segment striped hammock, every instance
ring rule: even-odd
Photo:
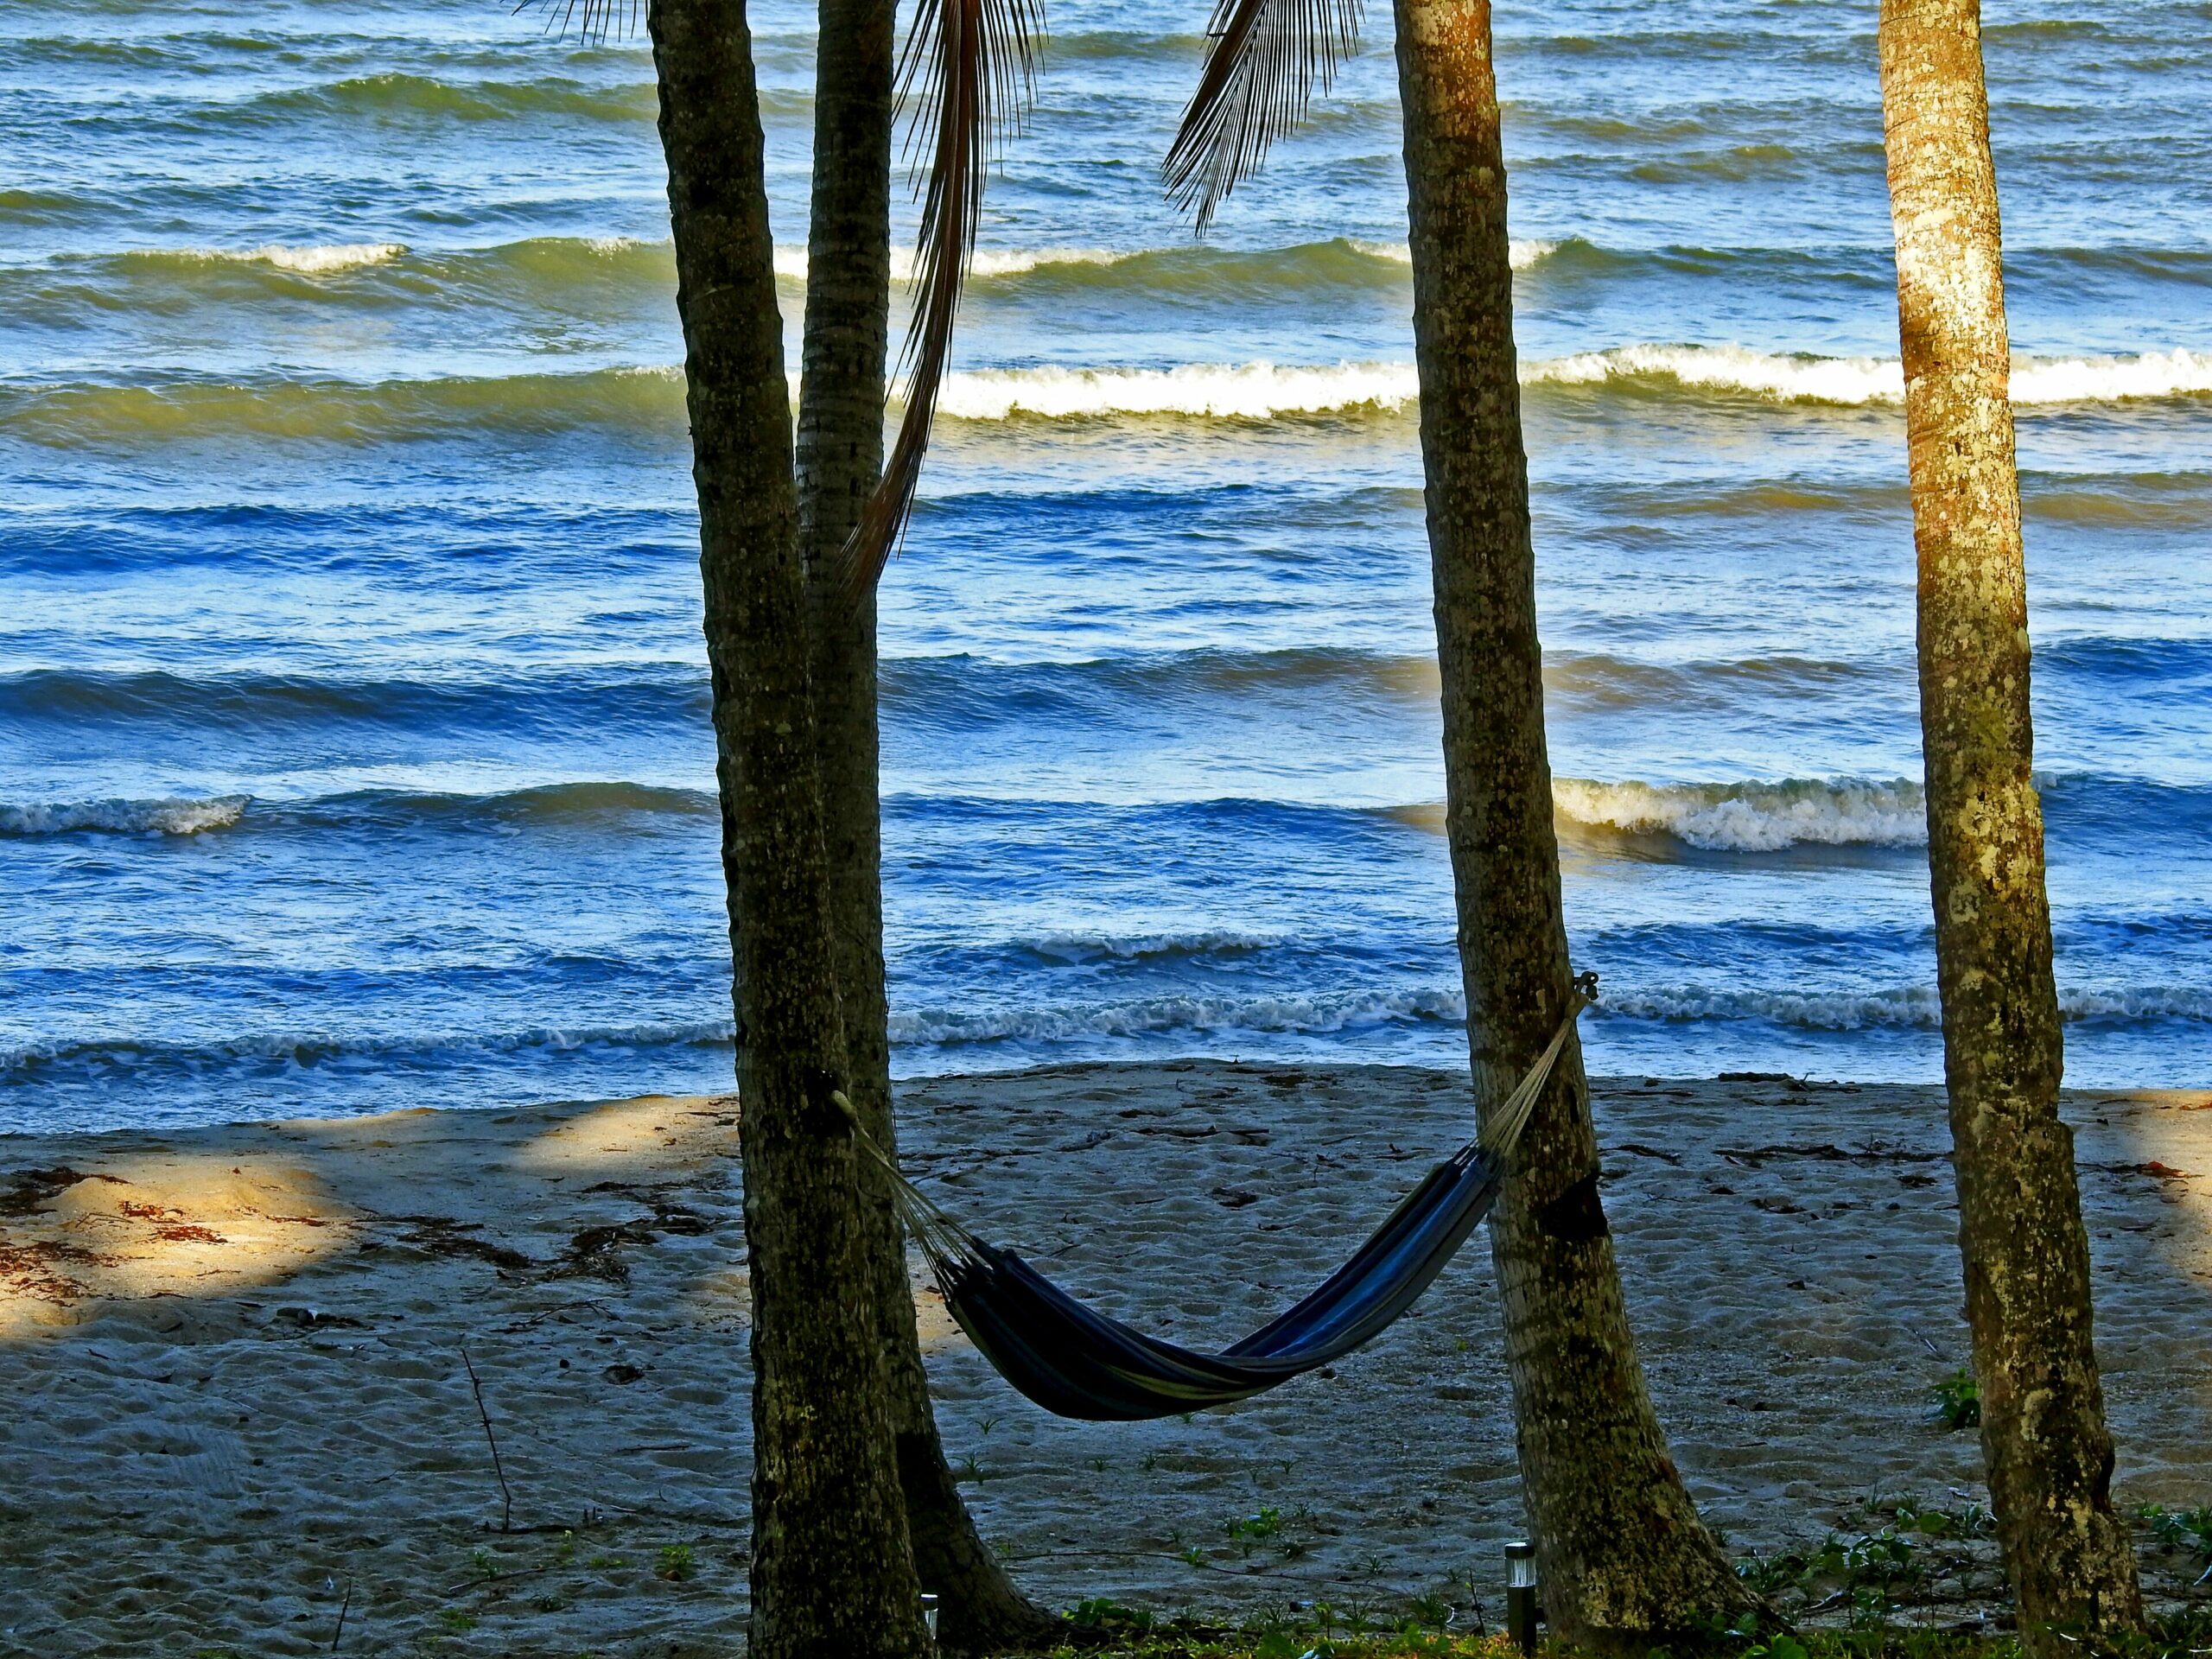
[[[1412,1306],[1491,1209],[1502,1188],[1512,1152],[1580,1013],[1595,995],[1594,975],[1578,979],[1565,1018],[1546,1049],[1474,1138],[1432,1171],[1347,1262],[1311,1294],[1255,1332],[1220,1353],[1200,1353],[1148,1335],[1096,1311],[1053,1285],[1017,1255],[975,1236],[906,1180],[874,1141],[860,1132],[857,1141],[889,1174],[903,1221],[920,1245],[954,1319],[1003,1378],[1034,1403],[1062,1417],[1096,1421],[1153,1420],[1243,1400],[1339,1358],[1372,1340]]]

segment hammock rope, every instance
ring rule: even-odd
[[[842,1094],[833,1096],[850,1118],[856,1144],[888,1178],[898,1214],[919,1245],[955,1320],[1006,1380],[1033,1402],[1059,1416],[1093,1421],[1134,1421],[1169,1416],[1246,1399],[1343,1357],[1372,1340],[1414,1305],[1496,1204],[1521,1136],[1582,1010],[1596,1001],[1596,976],[1575,979],[1564,1017],[1548,1045],[1505,1099],[1483,1118],[1476,1136],[1434,1168],[1342,1267],[1297,1305],[1224,1351],[1205,1354],[1152,1337],[1095,1310],[1051,1283],[1016,1254],[986,1243],[937,1205],[865,1130]]]

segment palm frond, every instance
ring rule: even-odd
[[[603,42],[612,32],[627,36],[635,33],[639,21],[640,0],[518,0],[512,10],[516,15],[536,9],[544,14],[546,32],[556,39],[564,38],[574,24],[581,39],[595,44]]]
[[[1169,198],[1182,211],[1195,213],[1196,227],[1201,234],[1236,184],[1256,171],[1271,144],[1302,121],[1314,88],[1330,90],[1337,67],[1357,49],[1362,0],[1219,0],[1208,29],[1211,41],[1198,86],[1161,169]]]
[[[980,226],[983,175],[1001,143],[1018,133],[1033,92],[1037,53],[1043,24],[1040,0],[923,0],[902,65],[901,97],[914,111],[906,144],[918,169],[925,140],[930,159],[914,268],[915,305],[901,362],[909,368],[904,415],[886,468],[843,550],[846,581],[856,594],[874,584],[906,530],[949,356],[952,331]]]

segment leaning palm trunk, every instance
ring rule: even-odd
[[[1997,193],[1989,143],[1977,0],[1883,0],[1879,48],[1897,263],[1911,491],[1918,556],[1919,669],[1936,949],[1968,1315],[1983,1405],[1982,1441],[1999,1535],[2031,1650],[2061,1652],[2060,1630],[2094,1636],[2136,1627],[2142,1612],[2131,1547],[2109,1497],[2113,1458],[2092,1341],[2088,1253],[2069,1130],[2056,1110],[2063,1062],[2038,798],[2032,779],[2029,644]]]
[[[881,475],[889,296],[889,182],[893,101],[893,0],[823,0],[817,73],[814,166],[798,452],[801,543],[810,588],[814,694],[830,891],[830,935],[848,1044],[849,1093],[864,1128],[880,1147],[894,1147],[882,933],[875,601],[872,587],[855,595],[840,556]],[[919,1585],[940,1597],[939,1637],[946,1647],[972,1651],[1043,1643],[1054,1622],[1023,1599],[977,1535],[943,1454],[921,1362],[904,1239],[887,1181],[873,1161],[867,1166],[861,1247],[887,1370],[889,1409]]]
[[[1396,0],[1397,53],[1403,111],[1423,452],[1443,700],[1447,817],[1477,1095],[1492,1109],[1545,1047],[1572,995],[1544,721],[1528,491],[1513,338],[1506,194],[1487,0]],[[1692,1630],[1702,1617],[1742,1606],[1748,1599],[1699,1518],[1669,1456],[1641,1373],[1599,1196],[1598,1156],[1580,1046],[1571,1039],[1526,1130],[1517,1179],[1509,1184],[1491,1224],[1523,1475],[1553,1627],[1564,1640],[1611,1649]]]
[[[790,423],[751,46],[742,0],[653,0],[647,13],[658,80],[702,533],[702,561],[741,1039],[746,1230],[752,1283],[754,1456],[751,1652],[779,1659],[905,1658],[927,1650],[887,1409],[885,1360],[873,1325],[849,1317],[870,1299],[855,1154],[846,1118],[833,1098],[848,1065],[830,930],[831,901],[809,663],[806,587],[799,556]]]

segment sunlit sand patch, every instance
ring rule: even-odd
[[[653,1096],[601,1103],[562,1121],[518,1149],[512,1159],[515,1168],[540,1175],[596,1172],[605,1175],[706,1155],[736,1156],[738,1108],[734,1096]],[[702,1137],[702,1128],[717,1131]]]
[[[915,1291],[915,1308],[918,1338],[924,1354],[959,1348],[972,1348],[973,1344],[954,1320],[941,1293],[925,1280],[918,1281]]]
[[[2094,1255],[2104,1277],[2096,1310],[2098,1347],[2107,1395],[2132,1406],[2139,1396],[2186,1391],[2194,1397],[2199,1419],[2212,1418],[2212,1354],[2203,1334],[2212,1327],[2212,1091],[2160,1090],[2091,1096],[2096,1112],[2075,1143]],[[2121,1469],[2151,1500],[2184,1508],[2202,1500],[2202,1471],[2193,1446],[2158,1435],[2122,1443]]]
[[[87,1305],[169,1296],[213,1297],[281,1280],[346,1244],[359,1213],[336,1198],[312,1170],[258,1160],[232,1160],[223,1154],[147,1153],[14,1173],[0,1222],[0,1338],[80,1323]]]

